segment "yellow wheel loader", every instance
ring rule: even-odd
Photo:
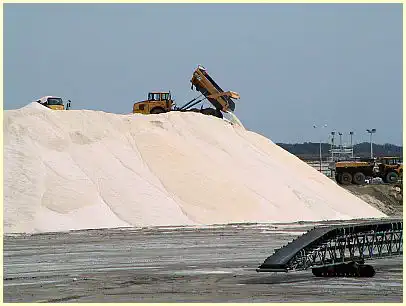
[[[71,106],[71,102],[69,99],[68,101],[65,108],[64,102],[63,102],[62,98],[54,96],[45,96],[35,101],[46,107],[55,110],[68,110]]]

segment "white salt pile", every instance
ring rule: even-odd
[[[168,225],[203,225],[236,222],[282,222],[373,217],[385,217],[382,213],[338,186],[331,180],[264,137],[214,117],[193,113],[175,112],[157,115],[122,115],[86,110],[52,111],[34,102],[24,108],[4,112],[4,232],[38,232],[107,227]]]

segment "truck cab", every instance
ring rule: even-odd
[[[147,100],[142,101],[134,103],[133,108],[133,113],[148,114],[155,114],[167,112],[171,110],[174,104],[174,102],[171,97],[171,92],[149,92]]]
[[[46,96],[41,98],[36,101],[37,102],[44,106],[54,110],[65,110],[65,106],[63,101],[62,98],[54,96]],[[69,99],[66,106],[66,110],[68,110],[69,109],[71,105],[71,101]]]
[[[385,183],[394,183],[398,181],[399,177],[402,177],[403,173],[403,165],[402,161],[400,157],[381,157],[377,159],[377,163],[379,170],[379,172],[382,178]]]

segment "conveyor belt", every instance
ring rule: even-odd
[[[403,220],[385,220],[383,221],[375,221],[365,222],[358,224],[338,225],[317,227],[300,236],[280,249],[276,250],[274,254],[268,257],[264,262],[257,270],[259,272],[276,272],[292,270],[304,270],[312,266],[318,266],[362,259],[370,259],[378,257],[402,255],[402,247]]]

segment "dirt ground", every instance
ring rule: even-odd
[[[369,185],[358,186],[356,185],[351,185],[343,187],[350,191],[352,193],[389,216],[396,217],[403,217],[403,199],[401,193],[399,193],[393,185],[387,184],[371,184]]]
[[[211,302],[402,302],[403,290],[402,272],[402,256],[370,261],[377,273],[373,278],[317,278],[308,271],[283,273],[258,273],[254,270],[278,247],[282,246],[316,225],[311,223],[295,223],[296,224],[265,225],[255,224],[219,226],[205,229],[183,228],[111,229],[29,235],[8,236],[4,238],[4,302]]]

